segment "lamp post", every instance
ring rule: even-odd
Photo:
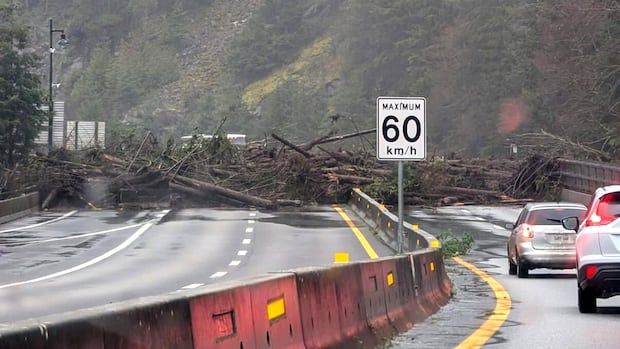
[[[53,33],[61,33],[61,38],[58,43],[60,47],[64,47],[67,43],[66,37],[63,29],[53,29],[53,21],[50,17],[49,22],[49,87],[49,103],[48,136],[48,153],[51,153],[53,146],[53,119],[54,113],[53,109],[54,105],[53,100],[53,57],[55,50],[53,46]]]

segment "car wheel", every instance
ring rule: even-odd
[[[519,261],[517,265],[517,274],[518,278],[528,278],[529,274],[529,270],[527,265],[523,262]]]
[[[516,275],[517,273],[517,265],[513,263],[511,259],[509,258],[508,257],[509,271],[508,269],[509,275]]]
[[[596,297],[592,293],[592,292],[587,290],[583,290],[578,286],[578,305],[580,313],[595,313],[597,310]]]

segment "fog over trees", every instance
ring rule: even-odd
[[[227,131],[246,133],[250,139],[260,139],[273,132],[301,142],[332,131],[343,132],[375,126],[375,101],[378,96],[425,96],[428,100],[429,153],[483,156],[506,153],[507,139],[525,133],[545,131],[618,158],[620,152],[620,4],[613,0],[542,0],[512,1],[490,0],[136,0],[67,0],[51,1],[23,0],[14,2],[32,27],[33,48],[41,55],[45,53],[47,17],[66,30],[71,45],[58,59],[59,97],[67,101],[67,113],[70,118],[107,121],[115,133],[147,127],[161,137],[176,137],[193,132],[211,133],[225,117]]]

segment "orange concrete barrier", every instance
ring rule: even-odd
[[[340,325],[340,316],[336,286],[336,280],[343,274],[339,272],[339,268],[326,269],[321,269],[295,270],[297,282],[297,288],[305,346],[309,349],[330,347],[334,346],[342,341],[343,334]]]
[[[386,289],[387,275],[383,275],[383,269],[380,261],[372,261],[370,262],[364,262],[360,263],[360,267],[363,295],[363,299],[365,304],[368,323],[376,334],[381,337],[390,337],[394,332],[387,315],[386,300]]]
[[[338,305],[337,309],[340,322],[340,328],[342,335],[342,343],[338,346],[344,348],[369,347],[377,346],[380,342],[373,332],[368,323],[368,319],[366,311],[366,304],[364,300],[364,293],[362,285],[362,275],[359,263],[355,263],[333,268],[337,275],[335,282]]]
[[[256,347],[254,333],[251,298],[248,287],[225,288],[206,292],[202,291],[189,297],[192,330],[194,342],[194,349],[247,349]]]
[[[23,329],[17,324],[13,333],[0,333],[0,349],[64,349],[75,348],[98,349],[108,348],[129,349],[161,349],[170,348],[189,349],[193,347],[188,303],[183,299],[153,297],[144,302],[140,301],[126,302],[88,310],[76,312],[55,317],[51,320],[44,319]]]
[[[295,275],[290,273],[284,274],[275,274],[256,281],[247,285],[251,296],[252,310],[252,316],[254,324],[254,335],[256,344],[255,348],[281,348],[285,349],[304,348],[303,336]]]
[[[139,304],[130,308],[113,311],[100,317],[101,321],[96,321],[92,324],[102,329],[104,333],[104,348],[139,349],[163,349],[172,347],[181,349],[193,347],[191,328],[191,321],[188,303],[185,299],[168,299],[144,304]]]
[[[414,291],[414,286],[413,273],[409,256],[401,256],[382,262],[384,276],[394,272],[394,285],[386,287],[387,301],[387,311],[388,317],[393,326],[400,331],[404,331],[410,329],[413,325],[417,310],[416,297]]]

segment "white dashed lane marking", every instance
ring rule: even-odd
[[[214,273],[214,274],[209,277],[211,278],[219,278],[224,276],[228,273],[226,272],[218,272]]]
[[[240,256],[246,256],[248,252],[247,250],[241,250],[239,251],[238,251],[237,255]]]
[[[247,228],[246,228],[245,232],[248,233],[253,233],[254,229],[253,227],[249,227]]]
[[[184,289],[194,289],[204,285],[205,284],[199,283],[195,283],[193,284],[187,285],[181,288]]]
[[[241,261],[237,260],[233,260],[229,265],[230,266],[236,266],[240,265]]]
[[[251,217],[256,217],[257,213],[256,215],[256,212],[250,212],[249,215]]]
[[[242,244],[245,245],[249,245],[251,243],[251,239],[243,239]]]

